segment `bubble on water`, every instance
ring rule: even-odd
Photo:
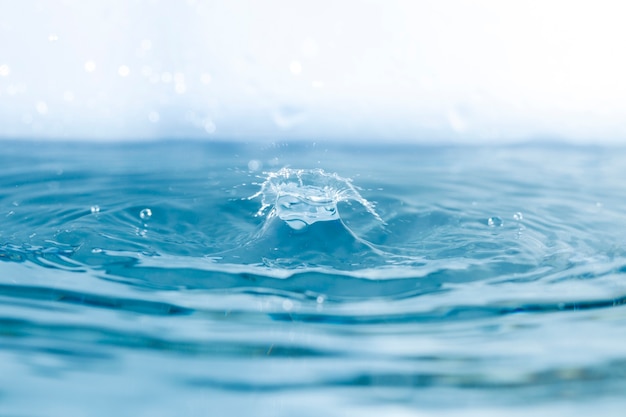
[[[261,161],[255,159],[248,161],[248,169],[251,171],[257,171],[261,169],[263,165]]]
[[[261,197],[263,204],[256,215],[262,215],[271,207],[267,218],[276,216],[287,223],[293,230],[302,230],[307,226],[320,221],[339,220],[339,214],[337,204],[343,201],[356,201],[378,220],[384,223],[374,209],[374,205],[361,196],[350,179],[341,177],[334,173],[327,173],[320,169],[314,169],[308,170],[283,168],[276,172],[269,172],[266,179],[261,185],[261,189],[248,199]]]
[[[152,212],[150,208],[146,208],[140,211],[139,215],[142,220],[147,220],[151,218],[152,214]]]
[[[523,220],[523,214],[520,212],[516,212],[513,216],[514,220],[519,221]]]
[[[95,214],[100,212],[100,207],[98,205],[95,205],[91,206],[90,210],[92,214]]]
[[[317,296],[316,300],[317,304],[323,304],[325,301],[325,297],[322,295],[318,295],[320,296]]]
[[[100,248],[93,248],[91,252],[95,254],[101,253],[104,251]]]
[[[503,225],[503,221],[500,217],[494,216],[495,217],[490,217],[487,222],[488,226],[491,227],[502,227]]]

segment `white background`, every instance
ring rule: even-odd
[[[626,23],[626,8],[618,1],[399,1],[379,0],[292,1],[56,0],[0,0],[0,138],[144,139],[189,138],[241,140],[334,139],[349,141],[454,142],[512,142],[542,140],[594,143],[620,143],[626,141]]]

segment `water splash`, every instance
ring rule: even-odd
[[[261,197],[262,205],[256,215],[263,216],[270,209],[266,218],[277,216],[288,224],[292,229],[301,230],[317,222],[340,220],[337,204],[344,201],[354,201],[360,204],[373,216],[380,222],[384,223],[374,208],[374,204],[363,198],[353,184],[351,179],[342,177],[335,173],[328,173],[320,169],[297,169],[283,168],[275,172],[269,172],[259,191],[253,195],[249,199]]]

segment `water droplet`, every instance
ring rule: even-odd
[[[301,52],[304,57],[310,59],[315,58],[318,54],[319,48],[317,43],[314,39],[309,37],[304,40],[301,45]]]
[[[51,42],[55,42],[58,41],[58,35],[53,33],[48,36],[48,40]]]
[[[178,72],[177,71],[174,75],[174,82],[178,84],[184,83],[185,82],[185,78],[184,73]]]
[[[292,74],[297,75],[301,74],[302,70],[302,64],[298,61],[295,60],[290,63],[289,68]]]
[[[205,130],[208,134],[212,134],[215,133],[216,129],[216,127],[215,123],[211,120],[207,120],[204,124],[204,128]]]
[[[495,217],[490,217],[487,222],[488,226],[491,227],[502,227],[503,225],[503,221],[500,217],[494,216]]]
[[[458,133],[462,133],[466,131],[468,126],[466,121],[457,109],[453,109],[448,112],[447,116],[450,126],[454,131]]]
[[[523,220],[523,214],[520,212],[516,212],[513,216],[514,220],[519,221]]]
[[[90,210],[92,214],[95,214],[100,212],[100,207],[97,205],[93,205],[95,206],[91,206]]]
[[[151,218],[152,214],[152,212],[150,208],[146,208],[142,210],[141,211],[139,215],[142,220],[147,220]]]
[[[130,69],[129,67],[125,65],[121,65],[118,69],[118,74],[122,77],[127,77],[130,73]]]
[[[210,84],[212,80],[212,78],[210,74],[208,73],[203,73],[200,78],[203,85],[204,84]]]
[[[48,113],[48,108],[47,104],[43,101],[40,101],[36,103],[36,109],[39,114],[44,115]]]
[[[8,65],[4,64],[2,65],[0,65],[0,76],[8,76],[10,73],[10,69]]]
[[[291,220],[285,220],[285,221],[293,230],[297,231],[301,231],[305,229],[307,225],[303,220],[295,219]]]
[[[288,105],[284,105],[273,111],[272,117],[273,115],[273,120],[277,127],[284,129],[289,129],[301,123],[306,119],[306,115],[305,110],[297,106]]]
[[[167,72],[163,72],[161,75],[161,81],[165,83],[169,83],[171,82],[173,77],[171,73]]]
[[[90,60],[85,62],[84,67],[85,71],[90,72],[91,72],[95,71],[96,67],[96,65],[94,61],[92,60]]]
[[[323,304],[325,301],[325,297],[323,295],[319,295],[316,299],[316,302],[319,304]]]
[[[143,41],[142,39],[140,46],[142,50],[147,51],[151,49],[152,47],[152,43],[150,40],[146,39],[144,39]]]
[[[261,190],[249,198],[262,197],[262,206],[257,215],[262,215],[269,207],[273,206],[272,215],[276,215],[294,230],[299,231],[318,221],[331,221],[340,219],[336,204],[342,201],[355,201],[363,205],[369,213],[382,222],[382,220],[374,210],[373,205],[362,197],[352,184],[350,179],[343,178],[335,174],[329,174],[320,169],[312,170],[301,170],[284,168],[276,172],[269,173],[267,179],[261,186]]]
[[[262,162],[258,160],[253,160],[255,159],[248,161],[248,169],[251,171],[257,171],[261,169],[262,167]]]
[[[104,251],[100,248],[93,248],[91,252],[95,254],[100,253],[101,253]]]
[[[184,94],[187,90],[187,88],[185,84],[183,83],[176,83],[175,86],[175,92],[178,94]]]

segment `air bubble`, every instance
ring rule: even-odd
[[[147,220],[151,218],[152,214],[152,212],[150,208],[146,208],[142,210],[141,211],[139,215],[142,220]]]
[[[291,311],[293,309],[294,305],[292,301],[288,299],[287,299],[282,302],[282,306],[283,310],[287,311]]]
[[[495,217],[490,217],[487,222],[488,226],[491,227],[502,227],[503,225],[503,221],[500,217],[494,216]]]

